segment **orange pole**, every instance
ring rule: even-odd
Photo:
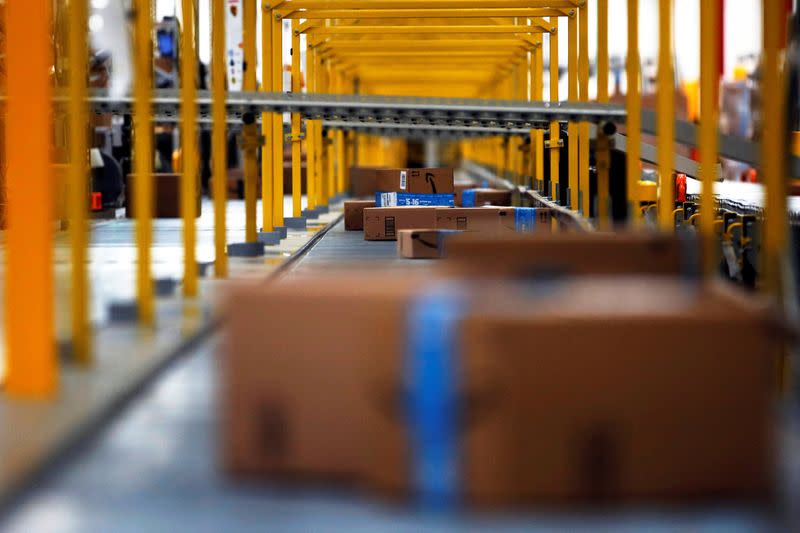
[[[58,380],[54,338],[52,248],[54,186],[50,158],[52,133],[51,114],[51,0],[16,0],[6,3],[7,104],[7,130],[10,134],[6,136],[7,174],[7,246],[5,291],[6,387],[10,394],[43,398],[55,392]]]

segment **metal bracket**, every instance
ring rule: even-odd
[[[296,135],[295,135],[291,133],[288,133],[284,135],[284,141],[293,142],[299,142],[305,139],[306,137],[304,133],[300,133]]]
[[[558,148],[564,147],[564,140],[559,138],[556,144]],[[551,142],[552,141],[546,140],[544,142],[544,147],[546,148],[550,148],[552,147]]]

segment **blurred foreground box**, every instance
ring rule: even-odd
[[[770,307],[726,286],[665,277],[589,277],[523,281],[445,278],[433,273],[399,277],[379,272],[355,270],[347,274],[289,278],[271,285],[240,285],[229,292],[224,348],[220,354],[222,458],[227,472],[275,480],[346,481],[385,496],[439,507],[458,503],[497,506],[647,501],[674,502],[726,499],[765,500],[773,491],[773,402],[775,394],[775,358],[782,340]]]
[[[440,258],[442,253],[445,238],[450,235],[459,231],[444,229],[410,229],[398,231],[398,255],[405,258],[416,259],[433,259]]]

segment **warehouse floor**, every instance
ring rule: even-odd
[[[386,506],[356,492],[293,488],[237,482],[224,478],[216,464],[215,354],[221,339],[211,338],[194,349],[163,375],[99,436],[80,449],[64,467],[46,476],[8,518],[5,526],[9,532],[45,531],[54,532],[91,531],[326,531],[382,530],[403,531],[551,531],[555,530],[586,531],[610,530],[617,531],[765,531],[780,530],[769,511],[732,506],[683,509],[633,508],[612,513],[597,511],[572,512],[544,511],[522,515],[461,514],[448,516],[417,513],[410,509]],[[394,243],[366,243],[359,233],[343,232],[340,224],[327,233],[296,265],[294,271],[309,271],[341,264],[344,258],[366,261],[377,267],[415,265],[424,268],[427,262],[396,260]]]

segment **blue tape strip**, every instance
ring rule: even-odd
[[[476,203],[476,189],[469,189],[462,192],[462,207],[475,207]]]
[[[399,192],[395,194],[397,206],[429,206],[454,207],[454,194],[435,194],[413,193],[405,193]],[[376,200],[376,207],[389,207],[384,200],[386,196],[380,192],[376,192],[375,196]]]
[[[515,210],[515,228],[517,232],[532,232],[535,230],[536,222],[536,208],[517,207]]]
[[[405,378],[408,389],[406,409],[412,455],[412,484],[422,506],[431,509],[447,509],[457,504],[461,480],[459,468],[460,464],[458,406],[459,371],[458,366],[458,326],[464,311],[464,297],[457,284],[447,283],[425,291],[411,302],[408,319],[408,342],[405,363]]]

